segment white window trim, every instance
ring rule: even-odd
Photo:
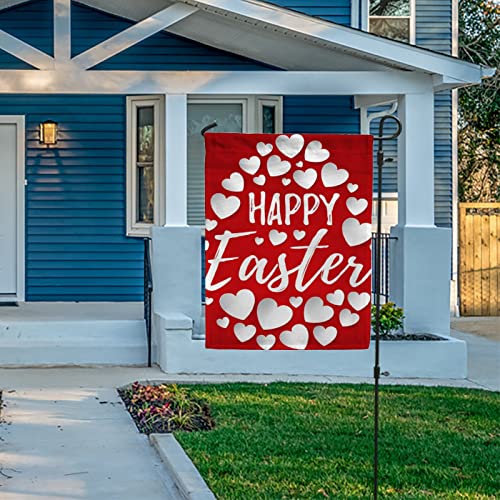
[[[391,18],[396,19],[410,19],[410,25],[409,42],[412,46],[416,44],[416,0],[410,0],[410,16],[370,16],[369,12],[370,6],[370,0],[360,0],[365,5],[362,5],[362,29],[366,29],[366,31],[370,32],[370,18],[379,19]]]
[[[161,95],[149,95],[147,96],[133,96],[127,97],[127,174],[126,178],[127,190],[126,200],[127,208],[127,236],[140,237],[150,237],[150,230],[153,225],[163,225],[165,216],[165,135],[164,131],[165,117],[165,98]],[[137,141],[137,108],[145,106],[153,106],[155,118],[155,141],[154,174],[155,191],[154,224],[148,224],[136,222],[137,193],[137,174],[135,165]]]
[[[197,95],[189,95],[187,99],[187,104],[217,104],[241,104],[243,116],[242,123],[242,133],[261,133],[263,126],[262,111],[262,107],[266,105],[276,106],[276,133],[282,133],[283,125],[283,96],[270,96],[216,95],[213,97],[209,97]],[[205,226],[193,225],[189,227],[199,227],[204,236]],[[212,131],[216,132],[216,128]]]

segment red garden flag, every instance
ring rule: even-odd
[[[206,347],[220,349],[367,349],[370,341],[371,259],[372,137],[359,135],[290,135],[209,133],[206,140]]]

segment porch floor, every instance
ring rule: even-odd
[[[143,302],[68,302],[28,302],[26,303],[21,303],[17,306],[9,305],[0,305],[0,323],[9,322],[56,321],[107,321],[120,320],[124,321],[139,320],[143,319]]]

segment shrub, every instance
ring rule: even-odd
[[[154,433],[168,433],[177,430],[191,431],[212,429],[215,425],[208,405],[204,402],[191,397],[186,388],[181,388],[176,385],[143,385],[135,381],[129,388],[118,391],[125,404],[127,409],[133,418],[140,432],[147,434]]]
[[[380,313],[380,336],[386,336],[393,332],[396,332],[401,329],[403,325],[404,313],[402,308],[398,308],[393,302],[388,302],[381,306]],[[376,327],[376,307],[372,305],[372,316],[371,323],[374,330]]]

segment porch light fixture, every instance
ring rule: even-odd
[[[48,120],[40,124],[39,129],[39,137],[40,143],[48,146],[55,145],[58,139],[58,125],[55,121]]]

